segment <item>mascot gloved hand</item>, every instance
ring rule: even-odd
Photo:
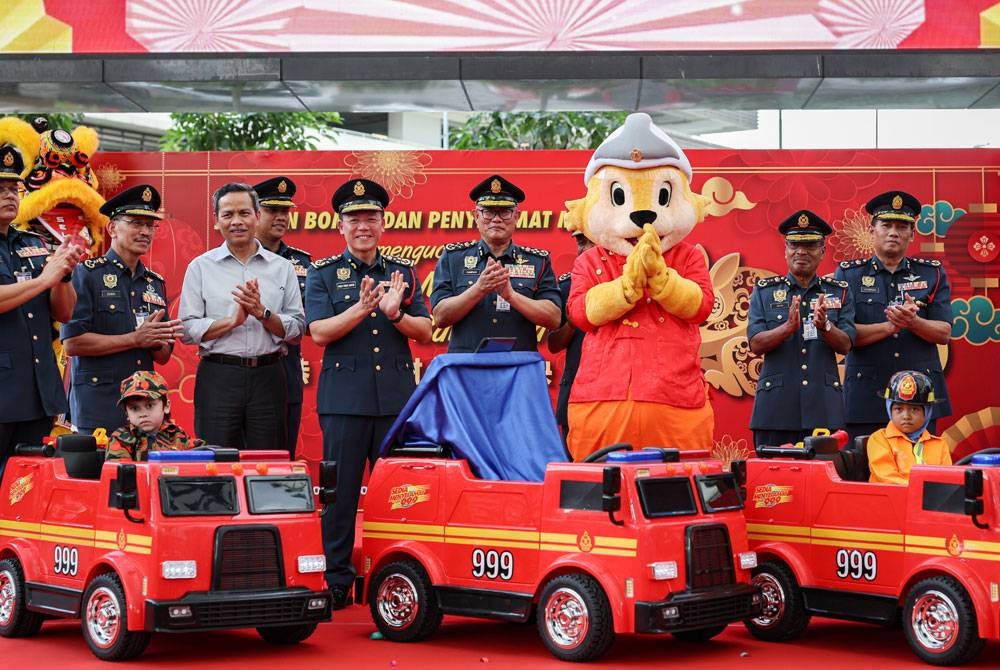
[[[711,449],[714,418],[698,354],[701,341],[699,325],[711,311],[714,299],[704,254],[683,239],[704,217],[705,199],[690,189],[691,166],[682,149],[645,114],[633,114],[597,148],[587,167],[584,178],[588,192],[583,198],[568,202],[568,227],[581,232],[596,245],[576,259],[567,311],[574,324],[585,332],[580,366],[570,395],[568,448],[577,461],[608,443],[629,442],[636,447],[657,446],[697,449]]]

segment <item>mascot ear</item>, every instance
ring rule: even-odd
[[[572,232],[580,231],[586,234],[584,223],[584,204],[585,198],[575,199],[577,200],[564,201],[568,211],[566,218],[566,229]]]
[[[99,137],[96,131],[89,127],[85,126],[79,126],[71,133],[76,144],[78,151],[86,155],[88,158],[96,153],[99,145]]]

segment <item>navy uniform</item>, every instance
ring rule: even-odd
[[[474,285],[491,257],[508,267],[512,289],[532,299],[547,299],[561,308],[562,302],[548,251],[520,246],[511,242],[500,258],[494,257],[487,243],[481,239],[477,241],[447,244],[435,268],[431,304],[432,311],[440,301],[460,294]],[[484,338],[503,337],[516,337],[515,351],[537,351],[536,325],[516,311],[495,292],[484,295],[476,306],[463,318],[452,326],[448,353],[473,352]],[[477,205],[485,207],[514,207],[525,199],[524,193],[516,186],[498,175],[493,175],[474,187],[469,196]]]
[[[846,282],[816,275],[806,288],[802,288],[792,273],[758,280],[751,295],[747,331],[748,342],[757,334],[780,327],[787,319],[793,297],[800,296],[800,315],[803,326],[792,336],[764,355],[764,361],[757,387],[750,424],[756,445],[795,443],[818,427],[834,430],[843,426],[844,420],[842,388],[834,349],[809,325],[819,296],[825,295],[827,307],[827,322],[845,332],[853,343],[855,335],[853,298]],[[801,209],[780,225],[779,230],[790,241],[821,241],[832,231],[828,224],[812,212]]]
[[[147,318],[158,310],[169,311],[165,281],[162,276],[146,267],[139,260],[134,275],[123,259],[112,249],[103,256],[82,262],[75,268],[72,281],[77,294],[77,301],[70,321],[62,325],[60,337],[64,340],[88,333],[104,335],[120,335],[132,332]],[[136,372],[155,370],[151,349],[136,348],[101,356],[72,356],[69,400],[71,420],[81,433],[91,433],[98,427],[104,427],[109,434],[127,423],[126,415],[119,402],[121,381]],[[153,186],[142,184],[124,191],[102,205],[100,212],[110,218],[123,214],[159,219],[160,195]]]
[[[885,407],[880,398],[892,375],[901,370],[915,370],[930,376],[938,399],[932,421],[952,413],[936,343],[929,342],[907,330],[902,330],[885,339],[853,349],[847,356],[845,374],[845,396],[846,418],[851,436],[869,434],[885,426]],[[856,306],[856,323],[861,324],[874,324],[886,322],[885,309],[891,304],[902,302],[911,295],[919,307],[918,315],[925,319],[952,323],[951,291],[948,279],[940,261],[904,257],[894,272],[890,272],[876,255],[870,258],[842,262],[836,272],[836,277],[847,282],[853,293]],[[867,203],[866,208],[873,218],[889,218],[914,223],[921,210],[920,201],[911,195],[896,191],[880,194]]]
[[[67,412],[67,401],[52,347],[54,337],[50,307],[50,290],[45,290],[19,306],[0,313],[0,420],[0,473],[17,442],[40,444],[42,437],[50,432],[54,416]],[[42,236],[9,226],[5,235],[0,232],[0,284],[9,285],[39,277],[50,253]],[[24,164],[19,152],[13,146],[2,146],[0,150],[0,179],[21,181]]]
[[[322,520],[323,543],[327,561],[326,581],[334,594],[335,606],[345,605],[356,575],[351,560],[354,543],[356,514],[365,466],[375,462],[383,438],[415,388],[414,366],[408,339],[381,310],[376,309],[358,325],[339,339],[326,344],[318,385],[317,406],[324,439],[324,460],[337,461],[337,502]],[[363,277],[370,277],[378,283],[388,283],[395,271],[401,272],[407,285],[397,321],[405,316],[430,318],[413,262],[379,253],[370,266],[346,251],[342,254],[314,261],[307,276],[305,309],[307,325],[345,312],[358,301]],[[331,203],[338,214],[362,210],[382,210],[389,202],[388,192],[370,180],[351,180],[335,192]]]
[[[566,351],[563,370],[559,384],[556,408],[556,416],[557,422],[563,430],[564,439],[568,432],[568,402],[573,383],[579,366],[584,336],[584,332],[579,329],[575,329]],[[571,287],[571,273],[565,273],[558,278],[558,285],[563,305],[562,318],[564,325],[567,321],[566,308]]]
[[[294,458],[300,428],[304,385],[302,371],[301,344],[287,344],[287,353],[283,360],[288,392],[286,403],[287,448]],[[262,207],[296,207],[293,198],[297,190],[294,182],[286,177],[278,176],[255,185],[254,189],[257,193]],[[308,252],[286,244],[283,240],[279,240],[278,247],[275,253],[291,263],[297,277],[303,301],[305,304],[306,277],[312,260]]]

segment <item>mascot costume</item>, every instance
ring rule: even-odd
[[[689,449],[712,449],[714,417],[699,355],[701,340],[699,325],[712,311],[714,297],[705,255],[683,238],[704,218],[707,201],[690,189],[691,165],[681,148],[643,113],[633,114],[596,149],[585,171],[586,197],[567,202],[569,229],[579,230],[596,245],[577,258],[573,268],[567,315],[585,334],[581,359],[570,397],[568,447],[574,460],[580,460],[602,446],[618,442]]]
[[[108,218],[99,211],[105,200],[98,191],[98,181],[90,166],[90,158],[96,152],[99,142],[97,133],[89,127],[79,126],[72,133],[61,129],[49,129],[47,119],[38,116],[32,124],[15,117],[0,118],[0,145],[9,144],[17,148],[25,161],[25,189],[14,225],[42,236],[52,249],[68,237],[92,256],[100,255]],[[55,329],[52,342],[60,369],[65,375],[66,361]],[[69,423],[64,416],[57,419],[53,433],[58,434],[68,432]]]

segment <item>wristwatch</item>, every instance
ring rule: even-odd
[[[260,320],[264,322],[268,321],[272,315],[272,311],[268,308],[265,307],[262,316]]]
[[[833,326],[832,322],[828,319],[825,323],[824,332],[829,332],[831,331]]]
[[[401,310],[400,310],[396,318],[390,319],[389,318],[390,323],[391,323],[395,324],[400,322],[403,318],[405,313]]]

